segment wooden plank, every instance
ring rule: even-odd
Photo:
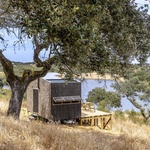
[[[105,129],[111,119],[111,116],[105,124],[104,122],[104,129]]]
[[[109,129],[112,129],[112,115],[111,113],[107,113],[95,110],[97,111],[93,112],[90,112],[82,111],[82,114],[80,118],[80,125],[83,125],[83,122],[89,123],[90,126],[95,126],[93,125],[97,126],[101,129],[107,129],[105,128]]]

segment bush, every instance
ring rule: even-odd
[[[123,112],[120,110],[116,110],[115,113],[114,117],[117,119],[118,118],[122,120],[125,120],[125,116],[124,112]]]
[[[101,111],[108,111],[112,108],[122,107],[121,106],[121,99],[120,95],[116,94],[118,93],[108,91],[108,93],[105,89],[101,88],[96,88],[94,89],[88,93],[88,99],[87,97],[86,101],[95,103]]]

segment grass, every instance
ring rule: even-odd
[[[9,90],[0,88],[0,99],[2,99],[6,101],[9,101],[11,93],[11,91]]]
[[[17,121],[10,117],[6,117],[5,115],[8,105],[8,101],[0,99],[0,150],[11,150],[15,149],[16,150],[146,150],[150,147],[150,143],[149,141],[150,137],[149,132],[150,134],[150,129],[148,125],[144,125],[140,126],[134,123],[129,120],[124,121],[120,119],[116,119],[114,118],[113,123],[113,127],[112,131],[101,130],[96,127],[70,126],[61,125],[52,123],[45,123],[38,121],[29,121],[27,118],[26,108],[22,108],[21,115],[21,120]]]

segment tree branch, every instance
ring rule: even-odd
[[[138,109],[141,110],[142,108],[142,106],[136,102],[133,98],[129,98],[129,96],[127,96],[127,98],[133,105],[134,106]]]
[[[43,68],[39,71],[33,71],[31,75],[30,74],[30,79],[28,80],[32,81],[40,77],[42,77],[46,75],[48,73],[49,69],[45,68]]]
[[[141,105],[140,105],[132,99],[128,97],[127,97],[132,104],[138,109],[139,109],[143,117],[146,121],[150,118],[150,111],[148,111],[148,115],[146,115],[146,111],[145,113],[144,108],[143,110]]]
[[[142,115],[146,121],[150,118],[150,111],[148,111],[148,115],[146,117],[146,114],[142,108],[141,110],[140,110]]]
[[[7,59],[3,54],[3,52],[4,51],[0,50],[0,61],[2,65],[4,73],[5,73],[7,82],[10,83],[12,81],[14,81],[16,76],[15,76],[13,68],[12,62]]]
[[[33,38],[36,49],[35,47],[34,51],[34,60],[36,63],[38,68],[39,67],[43,67],[44,66],[44,62],[41,61],[39,57],[40,52],[45,48],[45,49],[48,48],[48,44],[39,44],[38,39],[37,41],[37,37],[35,34]]]
[[[44,61],[41,61],[41,59],[39,57],[40,52],[44,49],[47,49],[49,45],[50,44],[44,43],[40,44],[38,40],[37,41],[37,37],[35,34],[34,39],[34,43],[36,47],[34,50],[34,60],[36,63],[37,67],[42,67],[48,70],[51,68],[52,64],[54,64],[54,63],[57,58],[57,56],[56,55],[52,57],[48,56],[50,57]]]

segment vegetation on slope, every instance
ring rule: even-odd
[[[37,70],[41,70],[40,69],[39,67],[38,69],[34,63],[25,63],[17,62],[13,62],[14,66],[14,70],[16,74],[16,75],[21,76],[24,70],[28,70],[29,69],[33,71]],[[0,63],[0,84],[2,80],[2,83],[5,85],[9,84],[6,82],[6,78],[4,72],[3,74],[3,69],[1,65]],[[52,72],[56,72],[57,71],[57,67],[53,65],[50,71]]]
[[[8,106],[8,101],[0,99],[0,117],[1,115],[0,124],[0,150],[8,150],[13,149],[18,150],[22,149],[23,150],[33,150],[37,149],[42,150],[70,150],[92,150],[96,149],[101,150],[129,150],[127,149],[134,150],[147,150],[150,146],[149,137],[150,139],[149,130],[149,125],[142,125],[140,126],[131,122],[130,120],[122,121],[124,120],[114,118],[113,123],[113,127],[112,131],[100,130],[99,128],[95,127],[68,126],[51,123],[45,123],[38,121],[28,121],[25,108],[22,108],[21,115],[21,120],[19,121],[14,119],[10,117],[5,117],[5,112]]]

